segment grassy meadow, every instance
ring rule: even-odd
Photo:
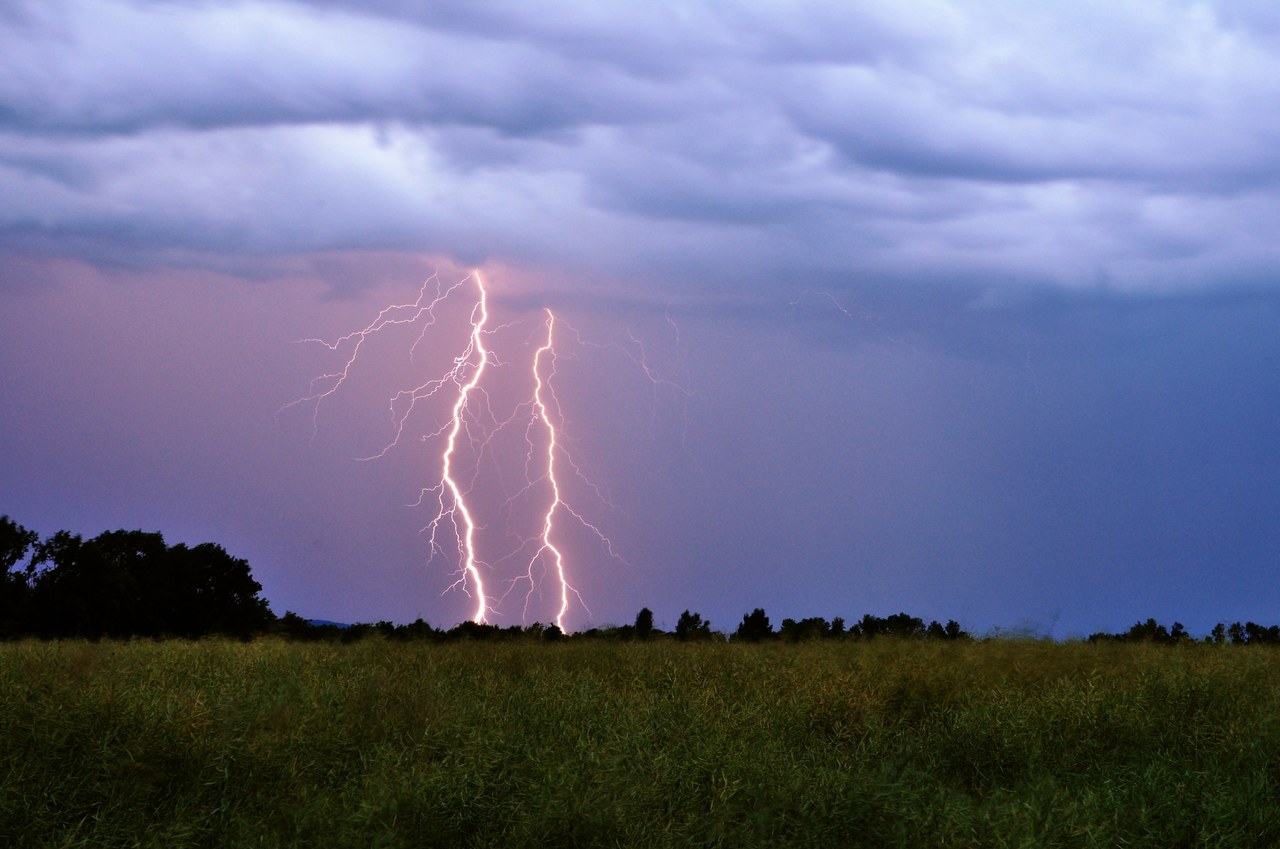
[[[887,640],[785,644],[565,641],[557,643],[298,643],[265,638],[254,642],[21,642],[0,644],[0,847],[459,846],[1167,847],[1280,845],[1280,654],[1273,648],[987,641],[943,643]]]

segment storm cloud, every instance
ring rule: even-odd
[[[6,244],[77,243],[85,254],[105,258],[122,238],[141,250],[255,254],[360,249],[422,251],[533,264],[553,261],[578,277],[644,278],[681,286],[798,287],[811,275],[888,279],[915,274],[980,278],[990,285],[1051,285],[1165,292],[1216,286],[1266,285],[1278,253],[1267,222],[1277,220],[1280,120],[1269,106],[1280,94],[1276,15],[1261,4],[1078,4],[1058,9],[1002,4],[646,4],[643,10],[605,11],[592,4],[445,3],[417,12],[412,4],[116,2],[18,3],[0,21],[0,224]]]

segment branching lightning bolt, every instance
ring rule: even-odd
[[[399,304],[383,308],[372,322],[360,330],[342,336],[332,342],[316,338],[301,339],[299,343],[316,343],[335,351],[348,343],[352,343],[351,353],[338,371],[320,375],[310,382],[311,393],[285,405],[277,413],[289,408],[304,404],[312,404],[312,432],[314,436],[318,428],[318,414],[321,403],[338,392],[348,378],[365,342],[380,330],[392,325],[412,325],[425,315],[428,319],[410,351],[411,355],[435,319],[434,309],[467,281],[463,278],[444,291],[438,276],[433,275],[421,285],[417,300],[410,304]],[[398,441],[404,418],[409,414],[407,410],[400,418],[396,436],[382,454]],[[402,392],[393,397],[391,402],[394,418],[396,402],[406,393]],[[435,296],[425,304],[428,290],[434,284]],[[425,387],[419,387],[412,397]],[[443,384],[443,379],[435,388]]]
[[[543,393],[546,386],[541,373],[541,364],[545,356],[550,362],[547,381],[555,374],[554,326],[555,322],[554,313],[547,309],[547,334],[545,343],[537,349],[533,359],[534,394],[533,399],[537,420],[541,421],[546,431],[546,477],[553,495],[544,516],[540,547],[529,561],[529,574],[532,593],[532,580],[534,565],[543,554],[549,554],[552,559],[560,591],[560,606],[556,616],[556,625],[564,630],[564,620],[570,605],[569,593],[578,594],[570,585],[567,579],[563,554],[552,539],[555,515],[558,509],[563,503],[559,482],[556,476],[556,457],[558,445],[558,436],[555,426],[550,417]]]
[[[441,459],[442,477],[438,487],[439,511],[430,523],[430,540],[433,553],[437,550],[436,531],[446,518],[451,519],[457,536],[457,517],[461,516],[462,528],[457,540],[463,560],[458,581],[452,586],[460,586],[465,592],[468,581],[473,588],[476,605],[472,618],[476,623],[485,623],[488,612],[488,602],[476,554],[475,541],[476,524],[463,492],[454,476],[453,464],[458,438],[464,427],[464,418],[472,393],[476,391],[489,357],[483,343],[483,335],[488,321],[487,294],[479,272],[473,274],[479,293],[478,301],[471,314],[471,332],[466,350],[454,360],[454,367],[448,377],[460,385],[460,391],[452,409],[452,418]],[[462,376],[474,357],[475,362],[469,379],[462,383]]]
[[[573,474],[602,501],[613,506],[596,485],[586,475],[563,444],[556,422],[563,419],[553,383],[556,374],[557,356],[555,345],[556,318],[552,310],[546,309],[546,336],[533,355],[531,373],[533,392],[527,404],[530,413],[525,438],[528,449],[526,457],[526,485],[509,499],[508,504],[544,481],[551,495],[542,516],[542,529],[539,537],[524,544],[508,557],[534,547],[526,563],[524,575],[511,582],[512,588],[527,580],[529,587],[525,597],[525,614],[539,586],[537,567],[542,558],[549,558],[557,587],[558,609],[553,621],[562,630],[566,630],[566,619],[574,598],[590,614],[590,609],[570,581],[564,553],[555,541],[557,515],[564,512],[596,538],[611,557],[626,563],[616,551],[611,540],[598,525],[594,524],[566,501],[559,475],[559,460],[568,464]],[[539,429],[544,432],[544,471],[536,478],[532,473],[540,445],[532,433]],[[579,345],[585,344],[574,330]]]
[[[367,341],[382,330],[397,325],[423,325],[409,351],[411,358],[437,320],[437,309],[467,283],[472,282],[477,293],[468,318],[469,334],[449,367],[417,386],[393,392],[388,401],[392,434],[381,450],[360,460],[382,458],[400,443],[418,403],[449,394],[448,416],[421,440],[440,443],[438,482],[420,490],[416,505],[432,504],[434,514],[423,529],[429,536],[430,560],[452,548],[457,558],[456,578],[445,591],[458,589],[475,600],[470,619],[481,624],[497,613],[510,590],[527,580],[524,611],[525,618],[543,580],[555,583],[555,624],[564,632],[574,600],[590,613],[581,595],[572,584],[560,526],[567,518],[595,536],[611,557],[622,560],[607,534],[567,501],[564,471],[608,505],[609,501],[575,461],[560,430],[564,421],[554,384],[557,368],[557,315],[545,309],[545,333],[532,355],[529,379],[533,390],[503,422],[493,413],[492,385],[486,388],[488,366],[504,367],[485,339],[511,325],[491,327],[488,292],[478,271],[447,287],[434,275],[424,282],[414,302],[385,306],[371,323],[332,342],[308,338],[332,351],[348,350],[340,368],[312,379],[308,394],[284,406],[311,405],[313,438],[318,427],[319,408],[347,383]],[[470,455],[476,459],[475,475],[479,475],[480,463],[501,431],[526,414],[524,484],[500,509],[506,511],[527,493],[540,493],[539,531],[524,538],[510,554],[490,562],[481,557],[479,537],[484,528],[472,503],[476,479],[467,480],[458,463]],[[670,384],[652,372],[639,339],[628,333],[633,348],[585,342],[575,328],[566,324],[576,346],[621,351],[655,385]],[[516,555],[526,559],[523,574],[510,581],[507,593],[495,599],[486,588],[489,571]]]

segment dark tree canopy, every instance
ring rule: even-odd
[[[0,637],[25,633],[29,626],[31,595],[28,571],[14,571],[15,567],[25,562],[30,567],[29,553],[33,552],[38,541],[38,535],[13,521],[7,515],[0,517]]]
[[[654,628],[654,618],[653,611],[646,607],[638,612],[634,625],[634,634],[636,638],[643,640],[648,639],[652,636]]]
[[[698,613],[685,610],[681,615],[677,623],[675,633],[677,640],[684,641],[709,639],[711,635],[710,621],[704,621],[702,616]]]
[[[779,631],[779,636],[787,641],[797,642],[818,639],[824,639],[831,636],[831,627],[823,617],[809,617],[798,621],[788,618],[784,619]]]
[[[1169,628],[1152,618],[1133,624],[1128,631],[1120,633],[1099,632],[1089,636],[1089,642],[1137,642],[1172,645],[1185,645],[1196,641],[1180,622],[1173,622]],[[1267,626],[1251,621],[1243,623],[1237,621],[1230,624],[1217,623],[1201,642],[1219,645],[1253,645],[1257,646],[1280,645],[1280,625]]]
[[[928,635],[928,631],[922,619],[901,612],[887,617],[880,617],[869,614],[864,615],[861,620],[850,629],[850,634],[855,637],[870,638],[885,636],[904,638],[914,638]]]
[[[245,560],[233,557],[217,544],[167,546],[161,534],[138,531],[109,531],[88,540],[62,530],[38,544],[31,533],[18,533],[7,517],[0,524],[0,554],[6,567],[0,605],[0,635],[14,636],[32,634],[47,637],[194,637],[210,634],[245,636],[265,630],[274,619]],[[21,543],[35,552],[22,574],[8,570],[26,554]]]
[[[734,639],[755,642],[772,637],[773,633],[769,618],[762,608],[756,608],[749,614],[745,614],[742,621],[733,635]]]
[[[7,575],[19,563],[23,561],[38,542],[38,535],[13,521],[8,515],[0,516],[0,571]]]

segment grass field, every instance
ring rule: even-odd
[[[1280,653],[1270,648],[1064,644],[1006,641],[946,643],[879,641],[801,644],[562,643],[411,643],[297,644],[268,639],[251,642],[10,643],[0,645],[0,847],[780,846],[954,847],[975,846],[1280,846]]]

